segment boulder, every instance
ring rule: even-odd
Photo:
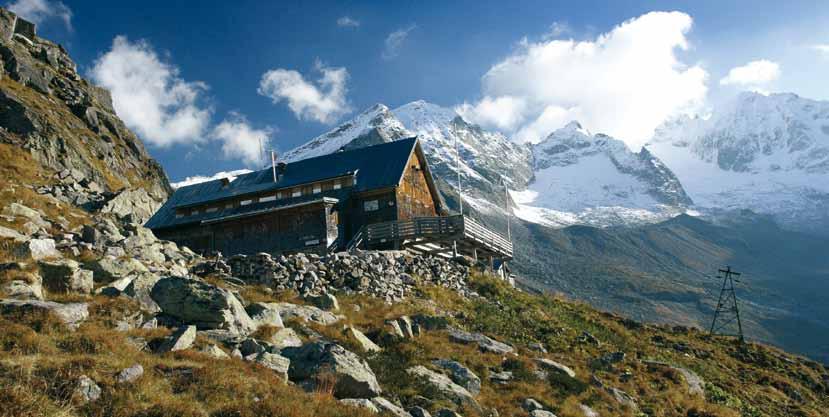
[[[41,261],[38,263],[40,274],[43,280],[43,286],[49,291],[56,293],[78,292],[83,293],[91,293],[94,284],[92,271],[81,269],[79,263],[75,261],[66,259],[62,260]]]
[[[552,371],[567,375],[572,378],[575,378],[576,374],[572,369],[564,365],[550,359],[542,358],[537,358],[533,361],[543,370],[546,371]]]
[[[280,328],[285,328],[280,313],[280,309],[276,308],[270,303],[253,303],[246,307],[246,311],[254,322],[257,328],[265,325]]]
[[[401,407],[393,403],[387,399],[382,397],[376,397],[371,399],[371,401],[382,414],[397,417],[413,417]]]
[[[537,410],[543,410],[544,407],[536,400],[532,398],[525,398],[522,403],[522,407],[525,411],[530,412]]]
[[[639,408],[638,407],[636,401],[628,394],[626,392],[614,387],[606,387],[606,391],[611,394],[616,401],[620,404],[628,407],[635,410]]]
[[[410,339],[414,337],[417,332],[419,335],[419,329],[416,333],[415,329],[418,327],[415,325],[413,325],[412,319],[407,316],[401,316],[396,320],[402,333],[404,337]]]
[[[38,274],[30,273],[24,273],[25,279],[15,279],[8,282],[3,286],[3,290],[8,297],[16,299],[31,300],[43,300],[42,285],[42,279]],[[18,278],[23,278],[22,276]]]
[[[310,387],[314,387],[318,378],[333,376],[334,380],[333,395],[338,398],[372,398],[381,395],[381,389],[373,372],[367,363],[355,354],[336,344],[328,342],[318,341],[298,347],[291,347],[282,349],[282,354],[291,360],[289,374],[292,381],[299,382],[308,382]]]
[[[221,348],[214,344],[207,344],[203,348],[199,350],[200,352],[210,356],[217,359],[227,359],[231,357],[221,349]]]
[[[529,413],[529,417],[555,417],[557,416],[553,413],[549,411],[541,410],[535,410]]]
[[[150,293],[151,299],[157,303],[162,312],[187,324],[192,324],[201,329],[218,329],[240,334],[247,334],[255,330],[256,326],[247,313],[238,299],[228,290],[214,286],[203,281],[178,277],[161,278],[153,287]]]
[[[54,239],[32,239],[19,244],[15,251],[16,255],[23,258],[30,258],[36,260],[40,260],[52,258],[61,258],[62,256],[56,248]]]
[[[480,410],[480,406],[469,391],[461,386],[454,383],[451,379],[444,375],[431,370],[423,366],[419,365],[406,370],[410,376],[417,378],[417,382],[424,385],[428,392],[434,393],[436,399],[445,399],[450,401],[459,406],[467,405]]]
[[[481,351],[490,353],[503,354],[511,353],[515,350],[510,345],[497,341],[479,333],[472,333],[454,328],[449,328],[449,337],[453,342],[467,344],[477,344]]]
[[[584,417],[600,417],[599,413],[590,407],[584,404],[579,404],[579,407]]]
[[[285,328],[279,330],[272,335],[267,341],[268,342],[277,349],[282,349],[288,347],[300,347],[303,343],[298,334],[292,328]]]
[[[150,196],[145,189],[136,189],[134,190],[125,190],[120,192],[106,203],[100,210],[101,213],[111,213],[122,218],[127,217],[134,222],[143,224],[157,211],[161,204]]]
[[[351,326],[347,326],[344,331],[347,338],[352,341],[360,347],[362,351],[367,352],[378,352],[383,349],[372,341],[359,330]]]
[[[154,313],[160,312],[161,309],[151,296],[152,289],[161,278],[150,272],[145,272],[129,277],[129,284],[124,288],[123,293],[138,302],[143,310]]]
[[[339,311],[339,306],[337,298],[333,294],[324,293],[319,295],[308,295],[304,297],[305,301],[323,310],[328,311]]]
[[[259,352],[253,361],[270,369],[277,373],[286,383],[288,380],[291,361],[283,356],[277,354],[266,352]]]
[[[339,402],[346,405],[357,408],[363,408],[373,413],[380,413],[380,410],[376,407],[372,401],[368,399],[358,398],[348,398],[346,399],[340,399]]]
[[[437,417],[463,417],[462,415],[453,410],[447,409],[441,409],[437,411],[436,416]]]
[[[25,242],[28,238],[22,234],[12,229],[0,226],[0,238],[7,239],[11,239],[17,242]]]
[[[116,382],[120,384],[127,383],[131,383],[137,380],[143,375],[144,371],[143,367],[139,364],[136,364],[127,368],[126,368],[119,372],[116,376]]]
[[[111,256],[105,256],[93,262],[91,268],[94,273],[94,281],[101,283],[108,283],[126,277],[138,274],[150,272],[145,265],[139,261],[133,258],[119,258]]]
[[[159,346],[158,351],[160,353],[183,350],[190,348],[195,341],[196,335],[196,326],[189,325],[181,327],[177,330]]]
[[[481,386],[481,381],[479,377],[468,368],[456,361],[444,359],[439,359],[432,362],[435,366],[439,367],[449,372],[449,375],[452,381],[468,390],[472,394],[477,396],[480,392]]]
[[[71,303],[63,304],[49,301],[29,300],[0,300],[0,313],[5,314],[27,313],[36,312],[47,312],[55,314],[58,318],[70,328],[75,329],[84,321],[89,317],[88,306],[86,303]]]
[[[78,379],[75,390],[75,393],[80,400],[84,403],[97,401],[100,398],[102,391],[100,387],[91,379],[85,375],[81,375]]]
[[[281,303],[262,303],[279,311],[282,320],[285,321],[292,319],[299,319],[303,321],[312,322],[323,325],[328,325],[333,324],[339,321],[339,317],[330,312],[324,311],[316,307],[311,306],[297,305],[283,302]]]
[[[417,406],[408,409],[409,414],[413,417],[431,417],[431,414],[425,409],[421,407]]]
[[[35,210],[21,204],[16,203],[12,203],[3,209],[2,213],[4,216],[19,217],[26,219],[40,227],[48,227],[50,223],[42,219],[42,215],[39,211]]]

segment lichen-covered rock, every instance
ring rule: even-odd
[[[363,408],[373,413],[380,413],[380,410],[374,404],[371,400],[362,398],[347,398],[338,400],[341,403],[352,407],[359,408]]]
[[[150,272],[145,265],[139,261],[133,258],[105,256],[93,261],[91,267],[94,273],[94,281],[102,283],[108,283],[115,280],[137,274]]]
[[[410,368],[406,371],[411,377],[416,378],[417,383],[424,385],[429,392],[435,395],[434,399],[445,399],[451,401],[459,406],[466,405],[479,409],[481,408],[472,394],[466,389],[461,386],[456,384],[447,376],[431,370],[423,366],[420,365]]]
[[[85,375],[81,375],[78,379],[77,384],[74,392],[83,403],[94,402],[100,398],[102,391],[100,387],[90,378]]]
[[[278,310],[283,321],[294,319],[299,319],[304,321],[317,323],[323,325],[328,325],[333,324],[339,321],[340,317],[330,312],[322,310],[316,307],[286,303],[261,303],[265,307]]]
[[[120,384],[133,382],[139,379],[145,373],[143,368],[140,364],[136,364],[131,366],[120,371],[116,376],[116,382]]]
[[[162,353],[183,350],[190,348],[195,341],[196,335],[196,326],[188,325],[190,326],[184,326],[178,329],[159,346],[158,353]]]
[[[315,386],[319,377],[334,377],[333,395],[338,398],[371,398],[379,396],[382,391],[373,372],[367,363],[355,354],[336,344],[328,342],[319,341],[306,344],[301,347],[282,349],[282,354],[291,360],[289,375],[292,381],[306,383],[310,388]]]
[[[22,273],[20,277],[24,279],[15,279],[8,282],[3,286],[3,290],[8,297],[15,299],[19,299],[26,300],[30,299],[37,300],[43,300],[42,283],[42,279],[39,274],[33,273]]]
[[[387,399],[382,397],[376,397],[371,399],[371,401],[381,413],[392,416],[397,417],[413,417],[401,407],[393,403]]]
[[[547,371],[551,371],[561,373],[573,378],[576,376],[576,373],[570,368],[562,364],[547,358],[536,358],[535,362],[542,370]]]
[[[449,330],[449,338],[454,342],[466,344],[477,344],[481,351],[499,354],[505,354],[514,352],[514,348],[507,344],[495,340],[479,333],[471,333],[459,329],[451,328]]]
[[[287,382],[289,376],[290,360],[281,355],[267,352],[261,352],[257,354],[253,362],[255,362],[270,369],[279,375],[280,378]]]
[[[283,329],[284,325],[280,313],[280,309],[271,303],[252,303],[246,307],[246,311],[251,318],[256,323],[257,328],[265,325]]]
[[[39,260],[62,257],[61,253],[56,248],[54,239],[31,239],[18,245],[15,252],[17,256],[24,258],[30,258],[35,260]]]
[[[382,350],[382,348],[376,344],[366,336],[361,331],[357,329],[352,326],[347,326],[344,331],[347,338],[355,343],[360,347],[362,351],[367,352],[378,352]]]
[[[133,222],[143,224],[156,212],[161,205],[161,203],[149,195],[146,190],[140,188],[133,190],[125,190],[120,192],[103,206],[100,211],[102,213],[111,213],[121,218],[129,217],[129,220]]]
[[[75,261],[66,259],[61,260],[41,261],[38,264],[43,282],[43,286],[49,291],[57,293],[77,292],[90,294],[94,285],[92,271],[81,269],[79,263]]]
[[[161,278],[153,287],[150,296],[158,305],[162,312],[187,324],[192,324],[201,329],[219,329],[241,334],[248,334],[256,329],[255,323],[251,319],[238,299],[229,291],[198,280],[179,277]]]
[[[465,388],[474,395],[480,394],[481,384],[480,378],[468,368],[462,364],[456,361],[444,359],[439,359],[432,362],[435,365],[449,372],[449,375],[453,382]]]
[[[290,328],[283,328],[272,334],[267,341],[269,343],[277,349],[282,349],[288,347],[297,347],[302,346],[303,343],[296,331]]]
[[[154,313],[162,311],[161,309],[151,296],[151,292],[155,285],[161,278],[155,274],[148,272],[142,272],[131,277],[128,285],[124,288],[123,293],[138,302],[143,310]]]
[[[0,300],[0,314],[8,314],[38,312],[47,312],[52,313],[70,328],[75,329],[84,321],[89,317],[88,306],[86,303],[71,303],[63,304],[49,301],[29,300]]]

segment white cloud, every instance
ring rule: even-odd
[[[779,78],[781,71],[778,63],[763,59],[752,61],[742,66],[732,68],[726,76],[720,80],[720,85],[752,86],[757,87],[769,83]]]
[[[271,98],[275,104],[286,101],[288,106],[297,118],[314,120],[324,123],[331,123],[350,110],[346,97],[347,90],[346,85],[348,77],[348,71],[342,67],[333,68],[325,66],[317,60],[314,69],[322,75],[315,83],[306,81],[302,74],[294,70],[278,69],[270,70],[263,74],[258,90],[259,94]]]
[[[361,22],[348,16],[343,16],[337,19],[337,25],[340,27],[350,27],[355,28],[360,26]]]
[[[246,169],[223,172],[219,172],[211,176],[195,176],[187,177],[182,181],[171,183],[172,188],[175,189],[182,187],[219,179],[224,178],[229,178],[231,182],[238,176],[249,173],[254,171]]]
[[[200,95],[208,88],[204,83],[185,81],[179,77],[179,70],[174,65],[162,61],[149,44],[143,41],[131,42],[124,36],[119,36],[114,39],[111,50],[97,59],[91,71],[91,76],[94,81],[111,92],[115,109],[121,119],[143,139],[154,145],[163,147],[175,144],[200,143],[204,141],[204,133],[210,121],[211,110],[199,104]]]
[[[382,53],[382,58],[388,60],[392,59],[398,56],[402,46],[408,37],[410,32],[416,28],[416,25],[412,24],[404,28],[399,29],[389,34],[385,40],[384,45],[384,49]]]
[[[222,142],[222,153],[225,158],[242,160],[246,166],[258,168],[264,165],[266,158],[263,152],[267,153],[270,149],[270,136],[273,132],[271,128],[257,129],[253,128],[245,118],[237,113],[232,113],[229,118],[223,121],[213,129],[211,137]]]
[[[816,45],[813,45],[812,48],[813,49],[824,54],[828,57],[829,57],[829,44],[820,44]]]
[[[38,0],[18,0],[11,3],[6,6],[9,10],[22,17],[38,25],[53,18],[57,18],[61,20],[68,30],[72,31],[72,26],[71,21],[73,14],[70,8],[60,1]]]
[[[539,42],[522,41],[514,53],[491,68],[482,78],[484,102],[496,102],[503,97],[523,100],[525,106],[521,116],[527,122],[518,129],[522,140],[537,141],[567,122],[566,118],[578,116],[582,124],[594,131],[609,134],[624,140],[633,148],[640,146],[651,136],[654,128],[672,114],[697,108],[705,100],[707,73],[701,66],[684,64],[676,55],[676,50],[686,50],[689,46],[686,36],[692,25],[692,17],[680,12],[654,12],[626,21],[592,41],[558,40],[543,39]],[[469,109],[481,108],[482,114],[473,116],[486,121],[485,106],[473,105]]]
[[[490,97],[485,97],[476,104],[472,104],[465,102],[461,106],[456,106],[455,111],[468,121],[474,123],[487,127],[493,127],[504,130],[510,130],[514,128],[523,121],[523,114],[525,110],[526,104],[522,99],[509,96],[503,96],[494,99]]]
[[[542,37],[545,39],[550,39],[557,38],[563,35],[571,32],[571,29],[568,23],[564,22],[553,22],[550,26],[547,33]]]

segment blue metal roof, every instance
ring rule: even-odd
[[[405,170],[409,157],[417,143],[417,138],[409,138],[382,144],[301,160],[287,164],[278,182],[274,182],[271,167],[239,176],[233,181],[225,186],[221,179],[178,188],[162,207],[146,222],[146,227],[153,229],[163,228],[198,222],[240,213],[248,210],[252,211],[262,209],[265,205],[276,206],[304,201],[303,197],[283,199],[276,202],[254,204],[229,210],[223,210],[175,219],[175,209],[229,199],[306,184],[323,180],[356,174],[356,185],[347,192],[357,192],[396,186]],[[346,195],[334,196],[341,199]]]

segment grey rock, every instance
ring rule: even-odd
[[[451,401],[459,406],[464,405],[468,405],[480,410],[480,406],[469,391],[461,386],[456,384],[446,376],[419,365],[408,369],[406,372],[412,377],[417,378],[417,382],[426,386],[429,391],[435,393],[437,399],[445,399]]]
[[[200,329],[220,329],[242,334],[247,334],[255,330],[255,324],[248,315],[237,298],[227,290],[214,286],[202,281],[178,277],[161,278],[153,287],[150,296],[158,305],[164,313],[180,320],[185,323],[195,325]]]
[[[145,189],[137,189],[135,190],[126,190],[119,193],[102,207],[100,213],[112,213],[119,217],[125,217],[130,216],[133,221],[143,224],[157,211],[161,204],[149,195]]]
[[[239,347],[240,352],[241,351],[242,355],[246,357],[252,354],[257,354],[266,351],[266,348],[259,343],[255,339],[249,338],[245,339]]]
[[[300,319],[304,321],[312,322],[324,325],[329,325],[338,322],[341,318],[331,313],[320,309],[312,306],[297,305],[283,302],[281,303],[263,303],[270,307],[278,310],[283,321],[294,319]]]
[[[664,362],[652,361],[643,361],[643,363],[650,366],[670,368],[680,373],[688,386],[688,393],[692,395],[704,395],[704,391],[705,381],[696,373],[686,368],[672,365]]]
[[[553,413],[549,411],[541,410],[536,410],[529,413],[529,417],[555,417],[557,416]]]
[[[382,397],[376,397],[371,399],[372,402],[381,413],[397,417],[413,417],[401,407],[393,403],[387,399]]]
[[[37,274],[26,274],[27,278],[26,280],[20,279],[12,280],[3,285],[3,290],[10,298],[28,300],[43,300],[42,285],[42,278]]]
[[[0,238],[7,239],[11,239],[17,242],[25,242],[28,238],[22,234],[12,229],[0,226]]]
[[[512,372],[506,371],[502,371],[500,372],[493,372],[489,374],[489,380],[493,383],[501,385],[509,383],[513,380],[513,376]]]
[[[463,417],[462,415],[453,410],[447,409],[441,409],[437,411],[436,416],[437,417]]]
[[[54,314],[71,329],[75,329],[84,321],[89,317],[88,306],[86,303],[72,303],[62,304],[50,301],[28,300],[0,300],[0,313],[5,314],[37,312],[50,312]]]
[[[81,269],[78,262],[71,260],[52,260],[48,261],[40,261],[38,264],[44,287],[49,291],[57,293],[78,292],[87,294],[91,293],[94,284],[92,271]]]
[[[383,349],[372,341],[359,330],[351,326],[347,326],[344,331],[346,337],[356,343],[360,347],[362,351],[367,352],[378,352]]]
[[[567,366],[553,360],[545,358],[535,358],[535,363],[543,370],[548,371],[552,371],[567,375],[572,378],[575,378],[576,374],[572,369]]]
[[[151,291],[161,278],[150,272],[143,272],[132,276],[128,285],[124,288],[123,293],[138,302],[143,310],[154,313],[162,311],[151,295]]]
[[[266,352],[259,352],[254,359],[255,362],[272,370],[278,374],[284,381],[288,381],[290,365],[291,361],[283,356],[277,354]]]
[[[50,224],[42,218],[42,214],[38,211],[17,203],[12,203],[3,209],[2,214],[6,216],[19,217],[25,218],[40,227],[45,227]]]
[[[380,410],[374,404],[371,400],[367,399],[359,398],[348,398],[337,400],[341,403],[352,407],[359,408],[363,408],[373,413],[380,413]]]
[[[253,303],[246,307],[246,311],[254,322],[257,328],[265,325],[283,329],[284,325],[280,313],[281,310],[270,303]]]
[[[102,391],[100,387],[91,379],[85,375],[81,375],[78,379],[75,391],[76,395],[85,403],[90,402],[94,402],[100,398]]]
[[[579,407],[585,417],[599,417],[599,413],[594,410],[590,407],[584,404],[579,404]]]
[[[410,317],[406,316],[401,316],[396,320],[405,338],[414,338],[415,334],[413,327],[413,323]]]
[[[139,363],[124,369],[116,375],[116,382],[120,384],[133,382],[143,376],[144,371],[143,367]]]
[[[467,344],[477,344],[481,351],[499,354],[506,354],[514,352],[513,346],[497,341],[479,333],[471,333],[459,329],[451,328],[449,330],[449,337],[453,342]]]
[[[308,381],[312,387],[316,378],[322,375],[332,375],[335,380],[333,390],[334,396],[338,398],[372,398],[380,395],[382,391],[373,372],[367,363],[356,355],[337,344],[319,341],[306,344],[301,347],[282,349],[282,354],[291,360],[289,375],[292,380],[297,382]]]
[[[199,350],[199,352],[203,353],[217,359],[227,359],[231,357],[221,349],[221,348],[214,344],[208,344]]]
[[[432,362],[435,365],[449,372],[449,377],[457,384],[465,388],[474,395],[480,394],[481,384],[480,378],[468,368],[459,362],[445,359],[439,359]]]
[[[129,276],[149,272],[145,265],[139,261],[133,258],[119,258],[111,256],[105,256],[93,262],[91,267],[94,273],[94,281],[102,283],[108,283]]]
[[[35,260],[40,260],[52,258],[61,258],[62,255],[56,248],[54,239],[32,239],[17,246],[15,252],[17,256],[25,258],[31,258]]]
[[[611,394],[616,401],[620,404],[626,406],[635,410],[638,409],[637,403],[630,395],[623,391],[617,388],[613,387],[606,387],[606,391]]]
[[[164,341],[158,349],[159,353],[169,352],[183,350],[190,348],[195,341],[196,335],[196,326],[182,326],[174,332],[169,338]]]
[[[525,411],[530,412],[537,410],[543,410],[543,405],[536,400],[532,398],[525,398],[522,403],[522,407]]]
[[[308,295],[304,297],[305,301],[323,310],[328,311],[339,311],[339,306],[337,298],[333,294],[324,293],[319,295]]]
[[[279,350],[287,347],[299,347],[303,345],[303,343],[296,331],[290,328],[285,328],[277,331],[266,341]]]

